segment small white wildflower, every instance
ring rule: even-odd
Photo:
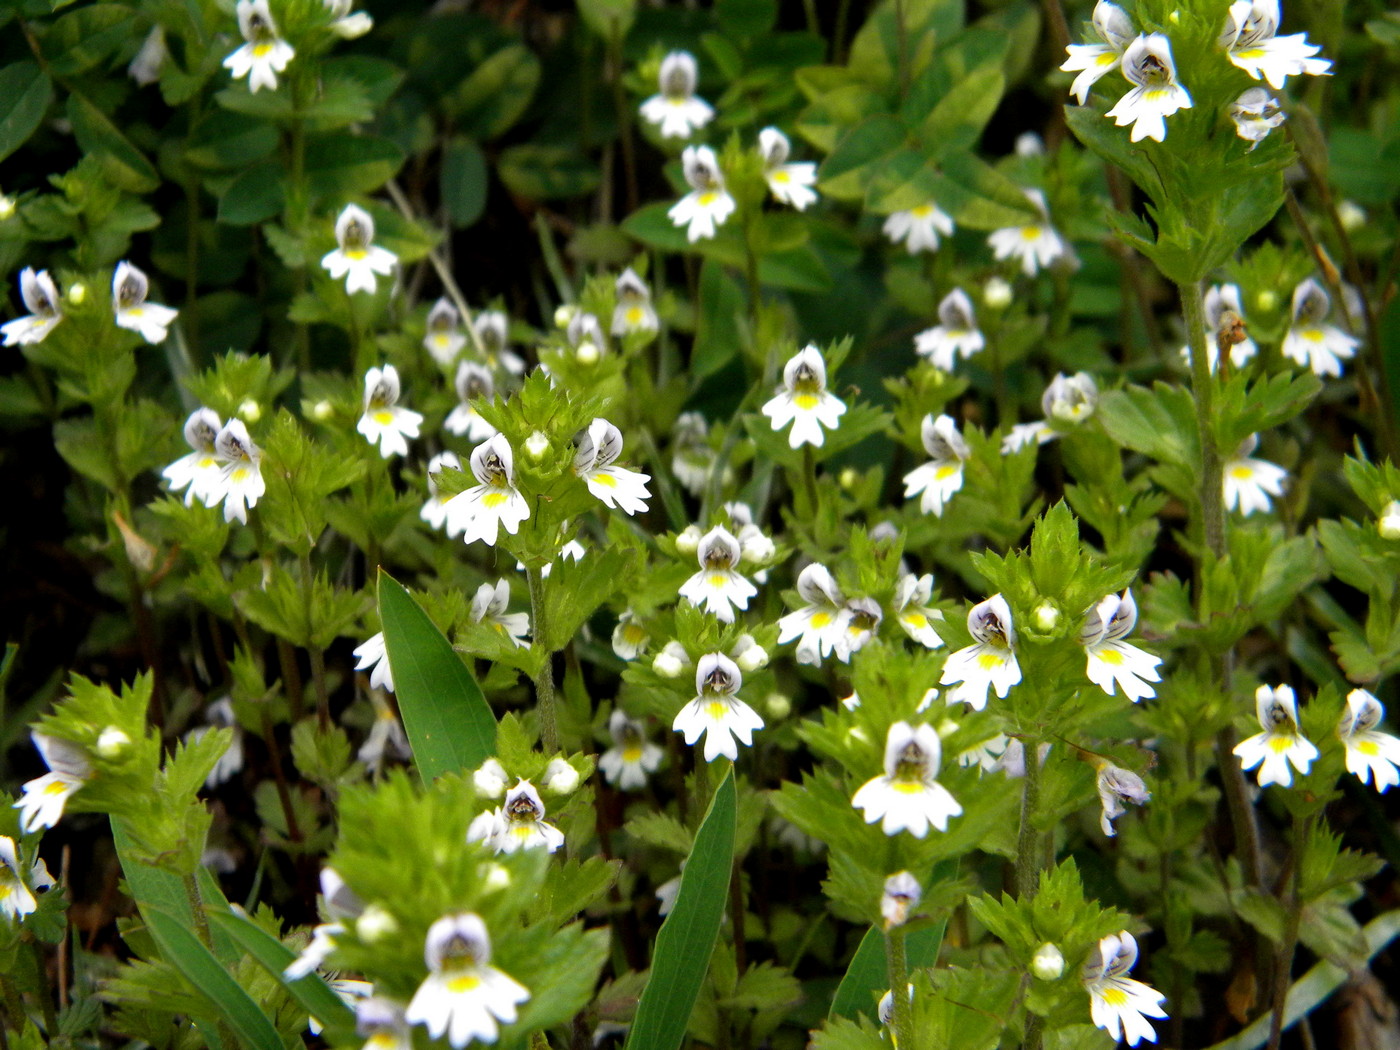
[[[694,94],[698,79],[698,68],[695,58],[686,51],[671,51],[662,61],[659,72],[659,93],[647,99],[641,104],[640,111],[644,120],[659,128],[663,138],[688,139],[694,131],[708,123],[714,115],[713,107]]]
[[[236,11],[239,28],[245,43],[225,58],[222,65],[230,71],[234,79],[248,78],[250,92],[255,93],[264,87],[275,91],[278,85],[277,74],[283,72],[295,55],[294,47],[279,37],[276,25],[272,18],[267,0],[238,0]]]

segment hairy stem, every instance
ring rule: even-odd
[[[908,972],[905,945],[905,933],[901,927],[893,927],[885,931],[886,960],[893,1007],[892,1029],[894,1045],[913,1046],[913,1021],[907,989],[908,981]]]
[[[539,669],[534,678],[535,683],[542,745],[546,754],[551,754],[559,750],[553,668],[553,653],[547,649],[545,640],[547,636],[547,616],[543,577],[538,567],[530,566],[526,571],[531,604],[531,631],[534,647],[539,658]]]
[[[1288,881],[1287,899],[1283,902],[1287,915],[1284,939],[1278,950],[1272,991],[1273,999],[1267,1050],[1278,1050],[1282,1036],[1283,1022],[1292,966],[1299,937],[1302,907],[1300,888],[1303,856],[1314,818],[1311,814],[1305,816],[1294,815],[1294,836],[1291,876]]]
[[[1015,888],[1017,897],[1026,901],[1036,894],[1042,862],[1039,835],[1034,825],[1035,814],[1039,804],[1040,782],[1039,741],[1024,739],[1023,744],[1025,770],[1015,873]]]

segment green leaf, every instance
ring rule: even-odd
[[[444,99],[444,106],[457,118],[463,130],[481,140],[489,140],[502,134],[517,122],[532,99],[541,77],[541,66],[538,58],[524,44],[512,43],[487,58],[449,94]]]
[[[566,147],[524,144],[504,149],[498,161],[498,173],[502,181],[513,193],[535,200],[561,199],[588,193],[597,187],[600,177],[599,169],[579,151]]]
[[[187,140],[184,159],[195,166],[215,170],[237,170],[264,159],[276,150],[278,143],[277,129],[268,122],[227,110],[213,110],[192,129]]]
[[[42,49],[48,58],[50,71],[60,77],[68,77],[81,73],[104,60],[133,36],[133,10],[120,4],[104,3],[81,8],[59,18],[43,36]]]
[[[828,195],[841,200],[859,199],[876,172],[876,166],[906,142],[907,130],[903,122],[891,114],[876,114],[852,128],[837,144],[835,149],[820,168],[820,189]]]
[[[106,115],[82,95],[73,92],[69,98],[67,109],[79,147],[85,152],[96,157],[102,165],[104,175],[117,187],[138,194],[153,191],[160,183],[159,174],[154,166],[136,146],[132,144]]]
[[[577,7],[585,23],[596,34],[606,40],[612,39],[615,32],[619,40],[625,37],[635,19],[636,0],[577,0]]]
[[[677,1050],[684,1040],[690,1015],[706,974],[725,907],[732,868],[738,803],[732,765],[716,790],[683,873],[675,905],[660,928],[653,950],[651,975],[642,994],[626,1045],[627,1050]]]
[[[440,180],[441,197],[451,222],[457,229],[469,227],[478,220],[485,209],[488,177],[485,157],[477,143],[471,139],[459,136],[450,140],[444,149]]]
[[[286,980],[282,971],[298,957],[291,949],[267,933],[247,917],[230,910],[209,909],[208,916],[212,924],[225,932],[250,956],[283,984],[295,999],[326,1028],[351,1030],[355,1025],[354,1013],[326,983],[320,975],[314,972],[296,980]]]
[[[339,132],[308,137],[306,148],[306,176],[313,197],[329,201],[338,209],[346,198],[375,191],[396,174],[404,162],[405,154],[400,146],[388,139],[372,136]]]
[[[286,195],[284,172],[279,162],[271,160],[251,166],[237,177],[219,200],[218,220],[229,225],[242,226],[254,225],[277,216],[284,207]]]
[[[737,282],[728,276],[720,262],[710,259],[703,263],[700,275],[699,296],[702,309],[698,310],[698,324],[690,365],[693,374],[698,379],[714,374],[726,366],[739,353],[742,343],[742,320],[747,307],[745,295]]]
[[[25,143],[39,126],[52,100],[52,83],[35,62],[23,61],[5,67],[0,73],[0,102],[4,112],[0,117],[0,159],[4,159]]]
[[[467,772],[479,766],[496,750],[496,727],[494,717],[470,670],[406,589],[382,570],[379,579],[380,614],[400,710],[418,770],[425,782],[449,772]]]

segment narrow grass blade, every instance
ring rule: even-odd
[[[684,871],[674,907],[661,926],[653,949],[651,974],[641,996],[626,1046],[627,1050],[677,1050],[683,1042],[692,1008],[705,978],[724,911],[731,874],[737,816],[737,794],[732,767],[718,787],[699,830]]]
[[[470,670],[441,632],[403,586],[381,570],[378,589],[381,620],[399,706],[416,765],[424,781],[431,781],[444,773],[472,770],[496,752],[496,726],[494,716]]]

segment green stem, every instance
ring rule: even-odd
[[[1218,558],[1225,554],[1225,528],[1223,482],[1223,462],[1213,429],[1215,382],[1210,370],[1202,281],[1179,284],[1190,349],[1193,398],[1195,402],[1198,439],[1200,443],[1202,471],[1200,496],[1203,537],[1207,549]]]
[[[526,572],[531,604],[531,624],[532,644],[539,662],[539,668],[534,677],[542,745],[546,755],[559,751],[553,666],[553,652],[546,647],[547,629],[547,606],[544,579],[538,567],[528,566]]]
[[[1285,1009],[1292,967],[1298,941],[1301,922],[1302,903],[1300,899],[1301,870],[1314,815],[1310,812],[1307,816],[1294,815],[1294,836],[1291,877],[1289,881],[1288,898],[1285,903],[1287,915],[1284,939],[1278,950],[1273,985],[1273,1001],[1267,1050],[1278,1050],[1282,1035]]]
[[[1042,861],[1040,853],[1039,834],[1034,827],[1034,818],[1039,804],[1040,784],[1039,741],[1027,738],[1022,740],[1025,770],[1015,873],[1015,889],[1019,899],[1028,900],[1034,897],[1037,890]]]
[[[207,948],[212,948],[212,940],[208,921],[198,883],[194,873],[187,873],[181,876],[193,919],[195,932],[202,944]]]
[[[808,504],[807,512],[812,515],[817,514],[818,504],[818,497],[816,481],[816,466],[811,444],[803,444],[803,463],[802,478],[804,494]]]
[[[317,698],[318,723],[323,731],[330,730],[329,700],[323,651],[313,642],[313,629],[314,575],[309,551],[302,551],[299,556],[301,583],[306,625],[306,646],[310,659],[312,676]]]
[[[913,1021],[907,989],[908,977],[904,930],[900,927],[894,927],[885,931],[886,961],[893,1005],[892,1044],[896,1048],[902,1045],[907,1048],[913,1046]]]

